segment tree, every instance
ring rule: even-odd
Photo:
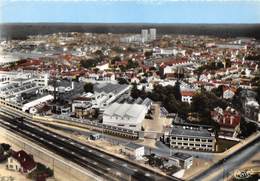
[[[134,98],[138,98],[139,96],[139,90],[137,88],[137,84],[135,83],[134,82],[131,90],[131,96]]]
[[[119,84],[129,84],[129,82],[124,78],[118,78],[117,80]]]
[[[173,93],[176,99],[176,100],[181,101],[182,95],[181,97],[180,83],[181,82],[177,81],[174,86],[173,89]]]
[[[241,116],[240,125],[240,134],[238,136],[242,138],[246,138],[250,136],[252,134],[257,131],[258,126],[254,123],[252,122],[248,122],[242,117]]]
[[[94,91],[94,89],[93,91],[94,87],[92,83],[85,83],[84,88],[85,92],[89,92],[93,93]]]
[[[116,56],[111,59],[111,64],[115,64],[116,62],[120,62],[121,60],[122,59],[118,56]]]
[[[81,66],[83,66],[85,68],[90,68],[94,67],[98,64],[98,60],[96,59],[84,59],[80,61]]]
[[[135,68],[138,67],[138,63],[133,61],[132,59],[129,59],[127,65],[127,69]]]
[[[227,59],[225,60],[226,68],[231,67],[231,60],[229,59]]]
[[[146,51],[144,54],[147,59],[148,57],[148,59],[152,56],[153,52],[151,51]]]
[[[10,150],[11,146],[9,144],[3,143],[2,142],[1,147],[2,147],[4,151],[6,151]]]
[[[213,93],[218,97],[222,97],[223,93],[223,85],[218,86],[217,88],[213,88],[212,90],[212,94]]]

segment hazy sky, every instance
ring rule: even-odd
[[[198,0],[142,0],[100,0],[46,0],[0,0],[0,21],[5,23],[16,22],[84,22],[124,23],[133,23],[137,22],[142,23],[260,23],[260,1],[256,0],[251,1],[247,0],[243,1],[241,0],[222,0],[216,1],[210,0],[206,1]]]

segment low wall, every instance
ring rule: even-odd
[[[8,142],[10,145],[14,145],[20,149],[22,149],[29,153],[33,155],[35,160],[44,164],[54,170],[54,175],[56,180],[61,181],[87,181],[102,180],[104,179],[100,178],[89,171],[55,154],[41,147],[34,143],[14,134],[9,131],[4,129],[0,127],[0,136],[5,137],[5,138]]]

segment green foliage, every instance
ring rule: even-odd
[[[211,92],[217,96],[218,97],[222,97],[223,93],[223,85],[218,86],[217,88],[213,88]]]
[[[211,116],[210,111],[214,109],[217,105],[218,106],[224,109],[227,107],[228,103],[224,100],[219,98],[215,95],[209,92],[200,92],[202,93],[197,93],[193,98],[191,106],[191,112],[195,112],[199,114],[198,115],[202,124],[211,125],[215,127],[219,127],[218,126],[211,118]]]
[[[171,113],[177,113],[182,117],[186,118],[190,108],[189,104],[181,102],[180,98],[177,96],[180,95],[180,94],[178,86],[168,86],[164,87],[160,85],[156,85],[154,88],[153,92],[147,94],[148,97],[154,101],[158,101],[162,102],[162,105]]]
[[[136,99],[136,98],[141,97],[143,100],[146,96],[146,93],[144,88],[144,86],[142,90],[137,89],[137,84],[135,83],[133,83],[133,86],[131,90],[131,96]]]
[[[128,62],[127,67],[125,68],[129,69],[138,67],[138,63],[133,61],[131,60],[133,59],[129,59]]]
[[[52,177],[54,175],[53,170],[48,167],[47,167],[41,163],[37,163],[37,168],[33,171],[27,175],[27,177],[33,180],[37,180],[37,177],[42,176],[44,175],[47,179],[47,177]]]
[[[152,56],[153,52],[151,51],[147,51],[144,53],[145,57],[150,58]]]
[[[115,64],[116,62],[120,62],[121,60],[122,59],[118,56],[116,56],[111,59],[111,64]]]
[[[230,59],[226,59],[225,61],[226,65],[226,68],[231,67],[231,60]]]
[[[93,87],[94,87],[92,83],[85,83],[84,88],[85,92],[89,92],[93,93]]]
[[[129,82],[124,78],[118,78],[117,80],[119,84],[129,84]]]
[[[181,97],[180,83],[181,82],[177,81],[174,86],[173,88],[173,92],[176,99],[176,100],[181,101],[182,95]]]
[[[95,67],[98,63],[99,62],[98,59],[84,59],[80,61],[80,65],[85,68],[90,68]]]
[[[246,120],[242,117],[241,116],[240,125],[240,131],[241,131],[239,135],[237,135],[241,138],[246,138],[250,136],[252,134],[257,131],[258,126],[254,123],[253,122],[249,122],[245,121]]]
[[[199,80],[199,76],[205,71],[209,71],[216,70],[223,68],[224,68],[224,64],[221,62],[211,62],[211,63],[204,65],[201,66],[195,70],[195,73],[198,74],[198,78]]]

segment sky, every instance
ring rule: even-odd
[[[69,23],[260,23],[260,0],[177,0],[0,0],[0,23],[33,23],[46,22],[52,23],[56,22]]]

